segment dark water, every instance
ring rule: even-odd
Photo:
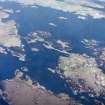
[[[17,26],[19,33],[22,37],[27,36],[30,32],[34,32],[39,30],[43,31],[47,31],[52,33],[52,39],[63,39],[69,42],[72,42],[72,48],[73,46],[72,52],[77,53],[85,53],[91,56],[91,50],[88,50],[81,45],[80,41],[84,38],[95,39],[100,41],[104,41],[105,39],[105,21],[104,19],[98,20],[93,19],[89,16],[86,21],[78,19],[77,20],[77,16],[73,14],[66,13],[48,8],[38,7],[40,8],[23,7],[18,4],[11,2],[7,2],[3,3],[0,3],[0,5],[4,7],[5,8],[17,10],[21,10],[21,13],[15,13],[8,18],[11,19],[15,20],[18,25]],[[39,44],[40,52],[36,53],[33,53],[30,48],[24,40],[23,41],[24,45],[25,43],[25,48],[27,57],[27,61],[26,62],[22,62],[18,61],[18,59],[14,57],[9,54],[8,56],[6,55],[0,55],[0,80],[3,80],[8,78],[12,78],[16,69],[21,67],[23,66],[27,66],[29,70],[27,74],[34,80],[39,82],[40,84],[44,86],[49,90],[53,91],[56,94],[63,92],[67,93],[68,94],[72,97],[77,100],[79,100],[86,105],[94,105],[93,100],[95,100],[87,96],[87,94],[82,94],[75,96],[72,91],[69,87],[67,83],[56,74],[54,74],[48,71],[48,68],[52,68],[55,69],[58,64],[58,60],[59,58],[62,54],[45,48]],[[48,25],[49,22],[53,22],[57,24],[57,28],[52,27]],[[68,20],[64,20],[64,21],[58,19],[59,16],[63,16],[68,18]],[[4,100],[0,100],[1,105],[7,105],[2,101]],[[84,96],[87,98],[85,99],[80,99],[80,96]],[[100,96],[100,100],[104,102],[105,100],[103,100]]]
[[[0,99],[0,105],[10,105],[7,103],[2,99]]]

